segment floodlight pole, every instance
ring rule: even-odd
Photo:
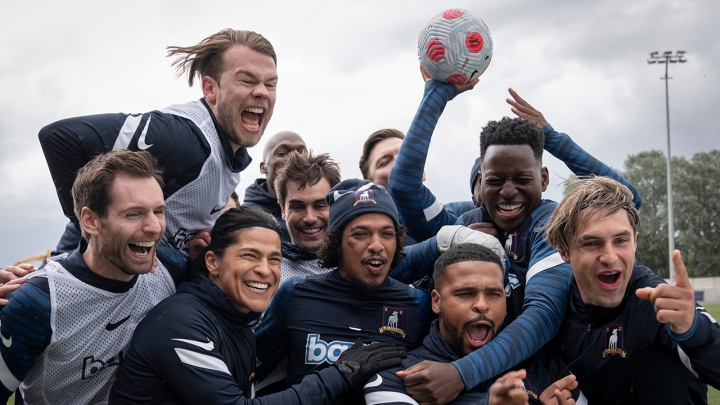
[[[665,51],[661,57],[658,52],[651,52],[647,64],[660,63],[665,63],[665,76],[660,79],[665,80],[666,100],[666,114],[667,136],[667,202],[668,224],[669,266],[669,274],[670,284],[674,284],[674,265],[672,259],[672,254],[675,249],[674,238],[674,222],[673,211],[672,188],[671,150],[670,123],[669,100],[669,88],[668,81],[672,78],[668,76],[668,67],[670,63],[684,63],[687,61],[684,57],[685,51],[677,51],[675,55],[672,55],[672,51]]]

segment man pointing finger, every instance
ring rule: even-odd
[[[681,335],[687,333],[693,327],[696,316],[694,293],[684,264],[679,250],[675,250],[672,256],[674,265],[675,281],[674,285],[662,284],[654,288],[648,287],[643,288],[636,291],[637,296],[652,303],[656,312],[658,322],[668,324],[671,331],[676,334]]]

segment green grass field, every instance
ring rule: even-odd
[[[708,387],[708,405],[720,405],[720,391],[716,390],[712,387]],[[720,318],[720,304],[712,304],[708,303],[703,305],[706,309],[716,320]]]
[[[720,405],[720,391],[716,390],[712,387],[708,387],[708,405]],[[703,305],[706,309],[716,320],[720,318],[720,304],[717,303],[713,304],[708,303]],[[10,398],[7,404],[10,405],[14,404],[14,395],[10,397]]]

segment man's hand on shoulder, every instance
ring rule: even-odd
[[[688,274],[679,250],[674,250],[672,257],[674,266],[675,281],[673,285],[661,284],[653,288],[647,287],[637,290],[636,294],[639,298],[650,301],[653,305],[656,313],[658,322],[669,324],[672,332],[679,335],[686,333],[691,329],[696,315],[694,291],[690,282]]]
[[[463,380],[455,366],[450,363],[441,363],[426,360],[409,368],[396,373],[397,376],[404,379],[407,393],[413,397],[419,404],[447,404],[454,400],[465,388]]]
[[[526,370],[520,370],[518,371],[510,371],[498,379],[490,388],[488,402],[489,405],[521,405],[528,404],[528,394],[526,393],[522,379],[526,377]]]
[[[507,98],[506,102],[512,106],[511,111],[519,117],[526,119],[535,124],[542,130],[549,124],[541,112],[536,109],[521,97],[511,87],[508,90],[513,99]]]
[[[36,271],[35,267],[31,264],[25,263],[21,263],[17,265],[11,265],[5,266],[4,270],[0,270],[0,283],[6,283],[12,280],[25,277],[30,273]]]
[[[7,296],[12,292],[19,288],[21,284],[27,280],[27,275],[36,270],[33,265],[25,263],[11,266],[7,266],[2,270],[0,270],[0,307],[8,304]]]

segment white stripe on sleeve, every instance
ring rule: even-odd
[[[388,391],[379,391],[365,394],[366,405],[372,405],[388,403],[403,403],[415,405],[419,405],[416,401],[406,394],[398,392]]]
[[[526,283],[535,275],[545,270],[564,263],[563,259],[558,252],[546,257],[532,265],[526,274]]]
[[[686,353],[682,350],[680,346],[678,344],[677,348],[679,357],[684,366],[697,378],[698,378],[698,374],[697,373],[692,367],[691,361],[690,360]]]
[[[142,119],[142,115],[132,116],[134,115],[129,115],[126,119],[122,127],[119,132],[113,147],[113,151],[123,149],[127,149],[131,140],[139,125]]]
[[[434,203],[430,206],[426,208],[423,209],[424,214],[426,221],[429,221],[436,217],[442,210],[443,205],[436,199]]]
[[[219,358],[185,349],[175,348],[175,350],[182,363],[197,367],[218,371],[231,375],[225,363]]]
[[[0,382],[10,391],[15,391],[21,383],[13,375],[8,368],[3,358],[0,355]]]

